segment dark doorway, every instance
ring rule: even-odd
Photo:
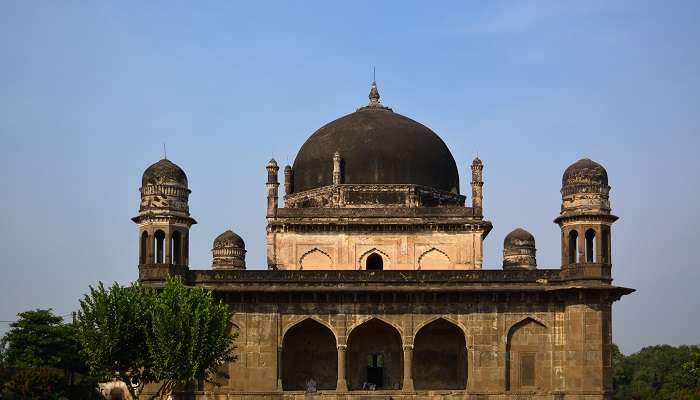
[[[383,354],[368,354],[367,377],[367,383],[374,385],[377,388],[381,388],[383,381]]]
[[[350,331],[347,342],[347,383],[350,390],[362,390],[370,384],[374,384],[376,389],[389,390],[401,388],[403,372],[403,354],[401,337],[398,331],[392,326],[378,319],[373,318]]]
[[[377,253],[373,253],[367,257],[366,265],[366,269],[369,270],[383,270],[383,261],[382,257],[378,254]]]
[[[467,350],[465,337],[463,331],[451,322],[441,318],[430,323],[421,328],[417,333],[414,341],[413,376],[415,388],[422,390],[451,389],[462,389],[466,388],[467,372]]]
[[[306,382],[312,379],[316,382],[318,390],[335,390],[337,381],[337,353],[335,336],[328,327],[312,319],[306,319],[288,330],[283,339],[282,356],[282,385],[284,390],[305,390]]]

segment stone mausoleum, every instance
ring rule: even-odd
[[[374,82],[367,105],[320,128],[303,144],[292,165],[283,167],[283,205],[279,200],[279,166],[273,158],[267,165],[267,270],[246,270],[244,239],[229,229],[214,240],[211,269],[190,269],[188,258],[189,230],[195,222],[188,209],[189,188],[185,171],[165,158],[152,165],[143,173],[139,214],[132,219],[138,226],[140,283],[158,287],[168,276],[180,276],[190,285],[210,288],[234,311],[231,327],[238,335],[237,358],[216,385],[199,382],[179,392],[179,399],[345,399],[595,400],[611,398],[612,303],[634,290],[612,285],[611,227],[617,218],[611,212],[607,171],[590,159],[581,159],[564,170],[561,189],[562,207],[554,222],[561,228],[561,265],[547,269],[537,267],[535,237],[518,227],[503,239],[503,268],[483,269],[483,244],[493,225],[485,216],[482,192],[484,163],[476,157],[471,165],[471,197],[459,191],[459,169],[447,145],[431,129],[382,105]]]

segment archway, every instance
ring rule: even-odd
[[[160,264],[164,263],[164,249],[165,235],[164,231],[160,230],[160,229],[155,232],[154,236],[155,240],[155,263]]]
[[[145,264],[149,261],[147,260],[148,254],[148,248],[149,244],[148,237],[148,233],[147,231],[143,231],[140,240],[140,256],[139,258],[140,264]]]
[[[372,253],[367,257],[366,264],[366,269],[369,270],[383,270],[383,260],[381,256],[377,253]]]
[[[300,261],[301,269],[304,270],[331,269],[332,265],[332,261],[329,255],[322,251],[316,248],[308,252],[303,255]]]
[[[306,319],[288,330],[284,336],[282,350],[282,382],[283,390],[305,390],[308,379],[313,379],[317,384],[318,390],[334,390],[337,382],[337,353],[335,336],[328,327],[312,319]]]
[[[568,248],[569,252],[568,259],[569,264],[573,264],[577,263],[578,253],[578,233],[575,229],[569,232],[568,242]]]
[[[591,228],[585,232],[586,254],[586,263],[593,263],[595,260],[595,238],[596,234],[595,230]]]
[[[357,390],[368,389],[372,384],[377,389],[388,390],[401,388],[402,379],[403,355],[401,338],[399,332],[392,326],[378,319],[373,318],[352,330],[348,338],[347,356],[348,354],[347,381],[349,390]]]
[[[467,357],[466,342],[463,331],[447,320],[440,318],[422,327],[418,332],[414,340],[413,365],[413,378],[415,388],[420,390],[439,389],[462,389],[466,388],[467,366]]]
[[[545,390],[550,387],[551,367],[548,361],[551,356],[550,339],[546,327],[539,322],[531,318],[527,318],[512,326],[508,333],[506,348],[506,390],[531,390],[535,389]]]

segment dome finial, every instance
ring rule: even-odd
[[[377,85],[375,80],[373,80],[371,86],[369,97],[370,103],[369,101],[369,106],[379,106],[380,104],[380,95],[378,90]]]

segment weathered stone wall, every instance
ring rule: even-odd
[[[376,253],[382,257],[384,270],[400,269],[480,269],[482,265],[482,234],[478,232],[434,232],[428,231],[420,233],[342,233],[333,232],[325,233],[298,233],[294,232],[268,233],[268,257],[278,269],[300,269],[349,270],[366,269],[366,260],[369,255]]]
[[[543,299],[518,301],[518,295],[503,301],[487,296],[478,301],[463,303],[410,302],[405,304],[376,302],[369,298],[365,301],[334,303],[300,301],[296,303],[266,304],[235,303],[230,305],[235,310],[234,323],[241,331],[238,341],[239,361],[229,366],[230,379],[221,388],[210,388],[211,393],[228,393],[229,398],[274,398],[284,392],[284,398],[303,397],[300,392],[281,391],[284,381],[282,354],[286,335],[296,327],[313,319],[321,329],[332,333],[339,351],[347,352],[346,377],[350,392],[323,391],[323,398],[344,399],[374,398],[379,392],[354,391],[362,380],[356,376],[359,370],[352,356],[355,339],[348,339],[364,327],[385,326],[394,331],[401,342],[396,347],[405,350],[398,363],[406,380],[405,362],[420,352],[413,353],[422,328],[436,321],[455,328],[463,335],[466,346],[465,372],[466,389],[411,389],[391,371],[391,386],[381,398],[391,398],[538,399],[603,399],[609,375],[609,306],[595,306]],[[519,357],[523,352],[535,354],[535,385],[523,388],[519,383]],[[411,367],[411,376],[420,376],[431,373],[415,363]],[[360,340],[371,344],[375,335],[363,335]],[[427,393],[438,397],[425,397]],[[373,340],[380,345],[382,340]]]

